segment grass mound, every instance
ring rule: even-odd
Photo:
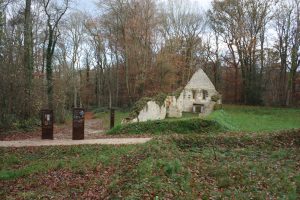
[[[152,121],[136,123],[128,124],[121,126],[120,124],[108,132],[108,134],[142,134],[147,133],[152,134],[156,134],[179,133],[204,133],[221,131],[227,129],[215,121],[211,120],[207,120],[196,118],[192,118],[190,119],[170,120]]]

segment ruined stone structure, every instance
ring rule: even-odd
[[[216,90],[214,86],[208,77],[202,69],[199,69],[192,77],[180,95],[179,100],[182,100],[182,111],[185,112],[195,112],[204,114],[209,114],[212,110],[215,103],[221,104],[221,99],[211,99],[214,97],[220,96],[218,92]]]
[[[124,122],[141,122],[151,120],[161,120],[167,117],[174,118],[178,118],[182,117],[182,112],[191,112],[198,113],[203,116],[210,114],[213,110],[215,104],[221,104],[221,101],[219,93],[216,90],[214,86],[208,77],[202,69],[199,69],[192,77],[191,79],[182,91],[178,97],[172,96],[167,96],[163,105],[159,106],[155,101],[148,101],[144,108],[141,110],[136,118],[124,120]]]
[[[166,115],[166,109],[165,105],[160,106],[154,101],[149,101],[145,107],[140,111],[138,116],[132,120],[130,121],[133,122],[141,122],[146,121],[161,120],[165,119]]]

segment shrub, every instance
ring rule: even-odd
[[[13,114],[6,114],[0,117],[0,130],[1,128],[6,129],[11,128],[13,124],[17,122],[17,116]]]
[[[212,101],[216,102],[220,100],[221,98],[221,96],[217,94],[215,96],[214,94],[211,98]]]
[[[213,109],[216,110],[221,110],[223,106],[221,105],[223,104],[215,104]]]
[[[211,120],[207,120],[196,118],[192,119],[169,120],[152,121],[126,124],[122,126],[121,125],[117,126],[108,132],[108,134],[143,134],[147,133],[152,134],[157,134],[180,133],[204,133],[213,132],[217,131],[224,130],[217,122]]]
[[[109,112],[109,109],[106,107],[97,107],[93,109],[92,110],[92,111],[94,114],[99,113],[104,113]]]
[[[142,109],[146,106],[149,101],[153,101],[157,103],[160,107],[163,106],[165,101],[167,97],[167,95],[163,93],[160,93],[154,97],[144,97],[137,101],[133,107],[128,117],[131,121],[132,120],[137,117]]]
[[[132,120],[132,119],[136,118],[139,114],[139,113],[147,104],[147,102],[152,100],[152,99],[148,97],[144,97],[142,98],[138,101],[137,101],[133,107],[131,112],[129,114],[128,118]]]
[[[27,120],[22,120],[16,121],[13,125],[15,129],[19,129],[25,131],[31,131],[38,126],[40,126],[40,120],[36,118],[31,118]]]
[[[153,98],[153,99],[160,107],[163,106],[167,97],[167,95],[163,93],[160,93]]]

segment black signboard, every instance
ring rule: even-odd
[[[73,111],[73,130],[72,139],[75,140],[83,140],[84,138],[84,124],[85,110],[81,108],[74,108]]]
[[[53,139],[53,125],[54,123],[53,110],[45,109],[46,110],[41,110],[42,133],[42,139]]]

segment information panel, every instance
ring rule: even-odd
[[[53,139],[53,125],[54,123],[53,110],[45,109],[43,110],[41,110],[42,133],[42,139]]]
[[[83,140],[84,138],[84,124],[85,110],[82,108],[74,108],[73,111],[73,128],[72,139],[75,140]]]

